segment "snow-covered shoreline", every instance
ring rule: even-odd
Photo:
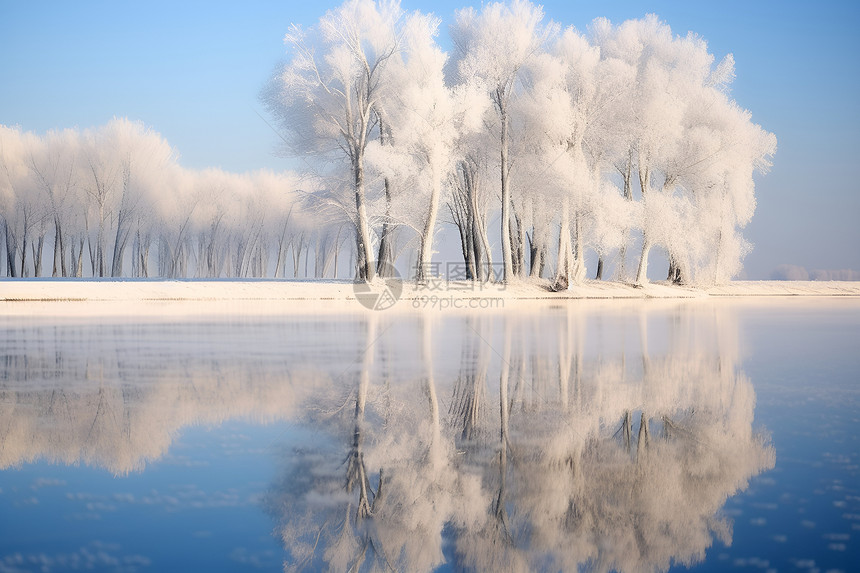
[[[356,297],[355,285],[351,281],[272,280],[81,280],[43,279],[0,280],[0,315],[31,316],[160,315],[245,313],[262,314],[310,314],[332,312],[361,312],[366,310]],[[420,287],[408,282],[403,283],[399,300],[390,309],[403,311],[430,310],[526,310],[547,304],[554,305],[565,301],[593,299],[627,300],[658,299],[667,301],[685,299],[708,300],[751,297],[860,297],[860,282],[772,281],[735,281],[721,286],[693,287],[654,283],[639,287],[615,282],[591,281],[564,292],[551,292],[544,283],[520,282],[509,285],[479,285],[453,284],[440,281]],[[372,290],[381,291],[384,285],[376,283]]]
[[[168,301],[243,300],[304,301],[355,301],[355,283],[344,280],[233,280],[229,279],[213,280],[41,279],[0,280],[0,302],[49,301]],[[671,285],[661,281],[639,287],[624,283],[605,281],[588,281],[567,291],[553,292],[542,282],[524,281],[507,285],[455,283],[440,280],[420,286],[404,281],[401,301],[430,296],[468,299],[486,297],[498,297],[515,300],[546,299],[607,299],[690,298],[735,296],[860,296],[860,282],[846,281],[734,281],[722,285],[701,287]]]

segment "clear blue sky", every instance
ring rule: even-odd
[[[84,2],[0,0],[0,123],[42,133],[51,128],[96,126],[117,115],[138,119],[162,133],[179,152],[184,166],[200,168],[214,166],[236,171],[290,168],[290,163],[273,155],[276,137],[257,114],[263,112],[256,95],[279,59],[284,58],[283,36],[291,22],[312,25],[321,14],[338,2],[210,2]],[[732,95],[753,114],[753,120],[776,134],[780,143],[773,170],[757,184],[758,210],[746,234],[756,246],[744,265],[749,278],[767,278],[777,264],[795,264],[811,269],[860,269],[860,179],[855,173],[860,145],[860,7],[859,1],[679,0],[576,2],[557,0],[542,3],[549,18],[584,29],[594,17],[605,16],[616,22],[655,12],[680,35],[692,30],[705,38],[718,59],[731,51],[735,56],[737,76]],[[402,0],[404,8],[433,11],[444,20],[441,42],[447,43],[446,31],[455,10],[468,2]]]

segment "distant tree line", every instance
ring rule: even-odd
[[[0,274],[9,277],[146,277],[189,278],[289,276],[334,276],[337,252],[349,233],[337,225],[323,223],[324,212],[302,210],[300,182],[294,175],[263,171],[247,174],[232,174],[219,169],[191,170],[178,166],[174,149],[157,133],[128,119],[116,119],[97,129],[52,131],[43,136],[0,125]]]
[[[0,126],[0,221],[5,275],[214,277],[337,276],[339,256],[349,258],[350,277],[368,281],[406,262],[418,280],[427,279],[440,222],[456,226],[468,279],[486,281],[495,262],[503,268],[502,280],[542,276],[559,290],[586,279],[586,252],[596,255],[595,276],[645,284],[651,250],[658,247],[669,257],[668,281],[703,284],[725,281],[738,273],[750,246],[741,234],[755,210],[754,175],[768,171],[777,141],[729,96],[735,68],[731,53],[717,63],[704,40],[692,34],[680,38],[653,15],[615,25],[604,19],[595,20],[585,33],[545,20],[542,8],[523,0],[458,10],[450,30],[454,53],[446,54],[436,41],[440,20],[430,15],[402,10],[398,1],[348,0],[306,31],[294,25],[285,37],[290,57],[272,76],[260,95],[284,140],[284,153],[303,162],[304,173],[234,175],[218,170],[193,171],[179,167],[168,143],[141,124],[119,119],[95,130],[50,132],[42,136]]]

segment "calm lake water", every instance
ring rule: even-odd
[[[178,317],[155,303],[145,319],[0,317],[0,571],[253,571],[262,570],[529,571],[624,570],[853,571],[860,562],[860,299],[761,299],[705,301],[583,301],[534,311],[406,314],[389,311],[351,315],[250,316],[227,308],[220,315]]]

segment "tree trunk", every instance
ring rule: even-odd
[[[500,103],[501,134],[500,138],[501,180],[501,234],[504,271],[503,280],[508,283],[513,277],[513,264],[511,238],[510,191],[508,172],[508,119],[506,109]]]
[[[121,277],[122,275],[124,252],[127,244],[128,234],[128,229],[125,229],[126,225],[118,222],[117,234],[116,235],[111,270],[111,277]]]
[[[539,276],[543,276],[547,264],[549,247],[545,241],[541,247],[540,265],[539,272]]]
[[[464,257],[467,269],[467,278],[473,281],[480,280],[479,275],[480,260],[475,255],[480,252],[480,246],[474,244],[477,238],[475,233],[473,216],[468,206],[468,198],[466,198],[466,209],[463,215],[461,239]]]
[[[83,257],[84,245],[86,238],[82,236],[80,237],[78,253],[75,265],[75,277],[80,279],[83,275]]]
[[[341,248],[340,235],[343,227],[339,227],[334,247],[334,259],[333,263],[334,269],[333,274],[333,278],[337,280],[338,274],[338,261],[340,249]]]
[[[720,270],[721,258],[723,247],[723,232],[721,228],[718,232],[717,243],[717,247],[715,255],[714,272],[714,284],[718,284],[720,280]]]
[[[617,280],[622,281],[627,281],[626,263],[628,243],[630,236],[630,228],[626,226],[622,233],[622,239],[618,257],[618,266],[615,275]],[[623,191],[624,197],[628,202],[633,202],[632,184],[633,148],[631,147],[628,153],[627,161],[623,170],[620,170],[623,180]]]
[[[667,276],[667,280],[675,284],[682,284],[682,273],[680,265],[678,265],[675,257],[670,253],[669,260],[669,267]]]
[[[4,230],[2,234],[0,234],[0,243],[3,243],[4,247],[0,251],[0,267],[4,270],[0,270],[0,273],[7,272],[8,277],[8,263],[4,262],[3,258],[5,254],[5,221],[0,216],[0,224],[4,225]],[[4,276],[1,273],[0,276]]]
[[[574,284],[581,284],[585,278],[586,270],[584,258],[584,240],[582,232],[582,226],[581,221],[582,215],[577,212],[574,217],[574,231],[573,252],[574,250],[572,276]]]
[[[647,229],[648,224],[647,215],[647,198],[650,187],[650,169],[647,165],[647,159],[644,164],[640,154],[639,167],[639,176],[642,199],[646,207],[643,223],[643,244],[635,283],[640,286],[648,282],[647,275],[647,271],[648,257],[651,246]]]
[[[88,236],[87,239],[87,248],[90,260],[91,272],[91,277],[98,277],[97,266],[97,256],[96,252],[97,248],[95,244],[92,242],[92,238]]]
[[[375,273],[375,266],[372,259],[372,253],[366,205],[364,182],[363,153],[358,152],[354,166],[354,178],[355,200],[357,215],[356,229],[358,253],[357,252],[358,276],[359,280],[373,281]]]
[[[453,194],[452,201],[447,204],[453,220],[458,229],[458,233],[460,238],[461,250],[464,262],[466,275],[466,280],[475,280],[474,250],[472,242],[473,238],[473,232],[471,228],[472,219],[468,209],[469,202],[466,190],[463,185],[457,185]]]
[[[547,247],[550,222],[546,220],[547,214],[544,201],[538,198],[539,209],[532,208],[532,234],[530,238],[530,264],[529,273],[531,277],[539,278],[543,276],[543,272],[547,261]]]
[[[614,275],[616,279],[623,282],[627,280],[626,266],[627,250],[629,238],[629,232],[626,228],[622,233],[622,241],[618,256],[618,266]]]
[[[96,249],[89,227],[89,217],[86,215],[85,222],[85,235],[84,239],[87,244],[87,251],[89,256],[91,269],[91,277],[97,277]]]
[[[53,277],[57,277],[58,273],[63,277],[67,277],[67,270],[65,258],[63,257],[64,251],[64,244],[62,231],[59,217],[55,217],[55,232],[54,251],[52,275]]]
[[[385,277],[393,275],[394,267],[394,249],[393,242],[394,228],[391,217],[392,192],[391,185],[389,178],[385,176],[384,181],[385,205],[385,216],[383,220],[379,244],[376,270],[378,275]],[[382,117],[377,114],[379,121],[379,140],[381,145],[386,145],[386,132]]]
[[[524,254],[525,232],[521,214],[512,205],[512,209],[511,234],[510,232],[511,242],[512,270],[513,275],[521,277],[524,275]]]
[[[286,217],[283,224],[282,231],[278,238],[278,246],[276,264],[274,274],[274,278],[278,278],[279,274],[285,271],[284,267],[285,265],[286,248],[288,247],[287,238],[287,230],[292,210],[292,206]]]
[[[105,240],[105,232],[104,225],[105,217],[103,204],[100,207],[100,215],[97,236],[97,242],[96,251],[97,257],[98,277],[105,277],[106,265],[106,258],[104,242]]]
[[[532,234],[529,238],[530,268],[529,275],[532,277],[539,277],[542,269],[542,250],[538,244],[535,236],[537,232],[534,228]]]
[[[24,278],[28,276],[27,273],[26,263],[28,240],[28,230],[29,226],[28,217],[25,212],[24,217],[24,224],[22,234],[22,247],[21,256],[20,277]]]
[[[572,250],[570,224],[570,201],[566,194],[562,203],[562,209],[560,227],[557,264],[556,275],[553,288],[558,291],[570,289],[573,283],[572,264]]]
[[[417,272],[417,280],[422,281],[426,279],[426,272],[432,260],[432,245],[438,210],[438,206],[441,193],[441,179],[440,175],[436,173],[436,169],[433,167],[430,203],[427,215],[422,233]]]
[[[304,278],[309,278],[308,272],[310,243],[310,240],[305,243],[305,259],[304,274]]]
[[[140,266],[141,276],[145,278],[149,276],[148,269],[149,252],[151,245],[151,235],[148,233],[146,233],[143,238],[142,243],[140,254]]]
[[[299,265],[302,247],[305,239],[304,232],[299,236],[298,243],[292,240],[292,246],[293,252],[292,256],[293,262],[293,278],[298,278],[299,269]]]
[[[4,225],[7,261],[7,266],[8,276],[12,278],[18,277],[16,266],[16,239],[7,221],[4,221]]]
[[[38,236],[36,241],[32,248],[33,248],[34,270],[34,277],[40,277],[41,275],[43,250],[45,237],[43,233]]]
[[[492,256],[487,235],[486,223],[482,214],[479,202],[479,192],[477,174],[473,163],[467,160],[461,164],[464,178],[464,183],[468,191],[468,207],[472,232],[472,243],[474,251],[475,276],[476,280],[482,283],[492,277]],[[483,262],[486,255],[486,269]]]
[[[648,282],[647,275],[648,256],[651,246],[646,235],[643,242],[643,245],[637,272],[636,281],[636,285],[642,285]]]

